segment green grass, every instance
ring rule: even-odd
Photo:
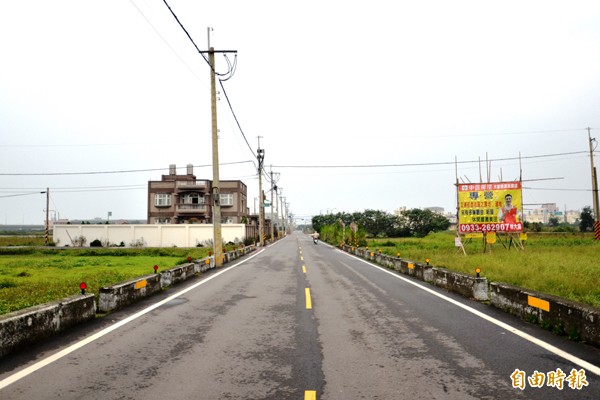
[[[159,271],[187,262],[187,257],[198,259],[207,257],[209,249],[205,248],[181,249],[177,248],[157,249],[109,249],[99,248],[78,250],[80,249],[26,248],[0,248],[0,314],[4,314],[80,293],[79,285],[82,281],[87,283],[89,293],[98,294],[99,288],[149,274],[154,273],[153,265],[159,265]]]
[[[45,245],[45,237],[42,235],[13,236],[12,236],[0,236],[0,247],[9,246],[41,246]]]
[[[467,254],[457,252],[454,242],[455,233],[445,232],[428,235],[421,239],[410,238],[369,240],[369,249],[381,249],[382,253],[395,256],[400,251],[400,258],[423,263],[429,257],[431,265],[473,275],[476,268],[482,268],[481,276],[487,277],[489,281],[504,282],[593,306],[600,307],[600,242],[594,241],[592,236],[577,234],[528,234],[528,239],[525,243],[525,250],[518,250],[514,247],[506,248],[499,242],[494,244],[491,253],[487,247],[485,254],[482,239],[462,240]]]

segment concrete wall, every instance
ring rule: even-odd
[[[123,242],[127,248],[137,241],[143,241],[145,247],[195,247],[200,243],[213,239],[213,224],[161,224],[151,225],[135,224],[133,225],[54,225],[53,232],[53,240],[58,247],[73,246],[72,240],[83,235],[87,240],[87,247],[95,239],[117,245]],[[222,236],[225,242],[242,241],[245,237],[245,224],[222,224]]]
[[[38,342],[65,330],[74,325],[95,318],[96,312],[95,296],[91,294],[74,296],[58,301],[45,304],[8,314],[0,318],[0,357],[25,346]]]

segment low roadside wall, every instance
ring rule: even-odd
[[[0,318],[0,357],[25,346],[38,342],[63,331],[75,325],[95,318],[96,312],[95,296],[91,294],[77,295],[54,302],[44,304],[8,314]]]
[[[480,301],[485,301],[489,300],[488,291],[488,283],[487,278],[479,278],[446,270],[442,268],[432,268],[433,274],[433,281],[434,285],[459,294],[465,297],[474,299]]]
[[[23,348],[28,345],[45,340],[75,325],[95,318],[98,313],[106,313],[120,309],[171,286],[186,280],[215,267],[214,257],[210,257],[180,265],[158,273],[144,276],[125,282],[99,289],[97,305],[94,294],[77,295],[68,298],[0,316],[0,358],[16,350]],[[252,245],[231,252],[225,253],[223,258],[225,264],[256,250],[256,246]]]
[[[560,335],[567,335],[571,340],[583,341],[600,348],[600,310],[595,308],[566,300],[551,295],[529,290],[503,283],[491,282],[490,286],[491,304],[496,307],[530,322],[538,324],[544,328]]]
[[[145,276],[129,281],[108,287],[101,287],[99,293],[98,312],[105,313],[119,309],[136,302],[142,298],[149,296],[162,290],[160,274]]]
[[[165,271],[160,272],[156,274],[137,278],[133,280],[108,287],[104,287],[100,289],[98,311],[102,313],[112,312],[134,303],[145,297],[149,296],[165,288],[189,279],[197,274],[204,272],[215,267],[215,262],[214,257],[210,257],[180,265]],[[253,245],[222,254],[224,265],[238,258],[253,251],[257,248]]]
[[[372,250],[344,245],[342,250],[410,276],[471,299],[483,302],[487,302],[496,307],[542,327],[557,334],[567,336],[573,340],[586,342],[600,348],[600,309],[566,300],[553,296],[502,283],[488,282],[487,278],[468,275],[450,271],[443,268],[439,268],[379,253]]]

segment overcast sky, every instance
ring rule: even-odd
[[[600,3],[596,1],[352,1],[225,1],[167,0],[201,51],[207,49],[207,27],[212,27],[211,44],[217,50],[237,50],[237,70],[223,85],[251,150],[236,124],[221,88],[218,110],[220,141],[221,179],[240,179],[247,184],[251,213],[258,190],[254,155],[260,135],[267,169],[280,173],[279,183],[294,215],[304,219],[319,213],[437,206],[456,212],[456,165],[460,181],[487,181],[485,158],[491,160],[491,181],[519,179],[521,162],[526,209],[542,203],[556,203],[561,209],[579,209],[592,204],[590,163],[587,127],[600,140]],[[167,173],[169,164],[194,165],[198,179],[211,179],[210,69],[162,0],[0,0],[0,224],[43,224],[46,196],[38,192],[51,188],[50,210],[67,219],[106,218],[109,210],[113,219],[147,219],[147,183]],[[217,55],[217,72],[227,72],[228,65],[223,55]]]

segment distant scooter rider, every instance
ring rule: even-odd
[[[319,233],[315,231],[312,235],[314,244],[317,244],[318,243]]]

